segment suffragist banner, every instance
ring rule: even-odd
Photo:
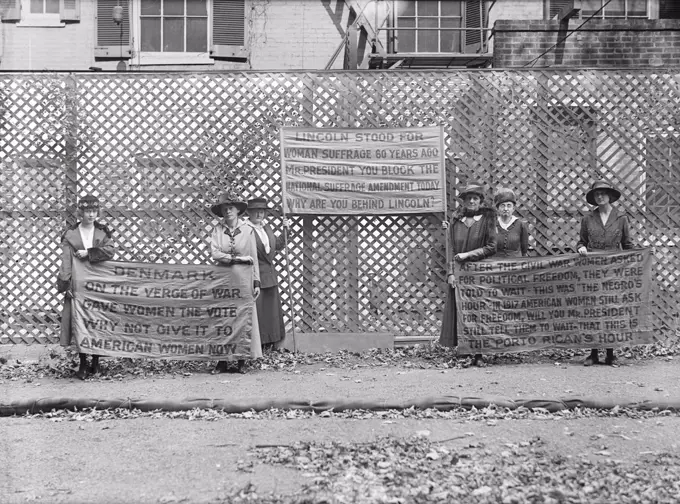
[[[107,356],[166,358],[186,360],[208,360],[249,357],[254,301],[252,294],[252,267],[248,265],[236,265],[228,267],[197,265],[175,265],[108,261],[95,264],[74,260],[72,282],[73,291],[72,329],[79,351]]]
[[[594,253],[583,256],[575,254],[538,258],[519,258],[512,260],[489,260],[456,264],[456,299],[458,310],[458,325],[459,349],[464,354],[526,351],[549,348],[609,348],[652,343],[649,296],[650,292],[652,255],[650,248],[606,253]]]
[[[284,212],[288,214],[404,214],[444,212],[446,203],[443,134],[443,127],[356,129],[349,128],[329,129],[285,127],[281,129],[281,150]]]

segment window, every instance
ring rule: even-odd
[[[141,0],[140,12],[141,50],[145,52],[208,52],[208,15],[207,0]]]
[[[30,14],[59,14],[60,11],[59,0],[30,0]]]
[[[392,45],[395,52],[402,53],[455,53],[476,52],[481,46],[482,39],[481,30],[460,30],[460,28],[482,28],[482,0],[398,0],[396,5],[394,38]]]
[[[232,59],[243,62],[248,58],[249,44],[247,17],[251,11],[248,0],[97,0],[97,10],[95,59],[133,59],[130,65],[172,65],[211,64],[213,59]],[[112,9],[118,5],[123,6],[123,21],[116,25],[111,16]]]
[[[3,22],[18,22],[16,26],[23,27],[63,27],[68,22],[76,22],[80,20],[80,0],[2,0],[0,3],[0,14]]]
[[[611,0],[608,4],[606,0],[582,0],[582,7],[580,13],[581,19],[586,19],[598,12],[594,17],[607,19],[618,18],[626,19],[631,18],[648,18],[648,0]]]

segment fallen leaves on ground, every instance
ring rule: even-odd
[[[392,349],[374,349],[363,352],[342,351],[335,353],[302,354],[285,351],[268,351],[260,358],[247,362],[247,369],[271,372],[285,372],[298,373],[306,366],[322,366],[323,370],[330,368],[349,369],[384,367],[396,367],[408,369],[435,369],[442,370],[469,368],[472,362],[470,356],[458,356],[455,350],[433,343]],[[194,374],[209,374],[213,369],[216,362],[204,361],[188,361],[117,357],[102,359],[103,374],[90,379],[119,380],[128,378],[158,376],[190,376]],[[42,377],[72,378],[77,367],[78,354],[72,350],[64,350],[59,347],[52,347],[36,362],[7,361],[0,366],[0,380],[24,380],[29,383]],[[581,360],[584,354],[582,350],[565,349],[493,355],[484,357],[489,364],[563,362]],[[659,343],[616,350],[624,359],[639,360],[662,357],[669,359],[680,352],[679,342],[666,345]]]
[[[659,453],[630,462],[607,458],[594,463],[587,455],[571,456],[554,455],[538,436],[521,443],[507,443],[507,449],[496,453],[477,449],[473,446],[455,449],[445,443],[433,441],[424,435],[410,438],[382,437],[368,443],[316,442],[299,442],[286,446],[277,446],[253,449],[248,455],[259,464],[293,468],[310,478],[302,494],[289,496],[257,494],[255,488],[250,485],[225,497],[219,502],[228,503],[306,504],[319,503],[444,503],[453,502],[517,504],[526,502],[551,504],[574,503],[675,503],[680,492],[680,456],[669,453]]]

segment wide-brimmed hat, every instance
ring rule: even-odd
[[[620,191],[614,188],[610,183],[605,180],[596,180],[592,185],[590,189],[586,195],[586,200],[589,204],[593,205],[597,205],[594,198],[594,192],[597,190],[606,190],[610,195],[610,203],[617,201],[621,195]]]
[[[248,205],[244,200],[232,192],[221,194],[216,203],[211,206],[212,213],[220,217],[224,217],[223,216],[222,210],[224,206],[235,206],[238,210],[239,215],[245,212]]]
[[[517,202],[515,193],[511,189],[505,188],[500,188],[497,192],[494,197],[494,206],[497,207],[503,203],[510,202],[514,204]]]
[[[92,209],[99,210],[100,204],[98,198],[92,195],[87,195],[79,200],[78,204],[78,208],[82,210],[88,210]]]
[[[484,196],[485,190],[484,186],[480,183],[476,182],[469,182],[463,189],[459,195],[460,200],[464,200],[468,194],[475,194],[479,196],[481,200],[484,200]]]
[[[269,210],[268,200],[265,198],[254,198],[247,201],[247,206],[248,210]]]

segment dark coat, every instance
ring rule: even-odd
[[[83,259],[77,257],[73,252],[84,249],[84,247],[77,224],[62,235],[61,244],[62,251],[60,267],[57,278],[57,289],[60,293],[67,292],[63,303],[60,343],[64,346],[70,346],[72,337],[71,330],[71,298],[68,292],[71,288],[72,264],[74,260],[87,261],[94,263],[113,259],[116,250],[112,239],[110,230],[105,226],[95,222],[95,228],[93,236],[93,247],[88,249],[88,256]]]
[[[494,258],[499,259],[527,256],[528,252],[528,241],[529,235],[527,222],[518,218],[507,229],[503,229],[499,224],[497,228],[497,250]]]
[[[607,221],[606,225],[602,225],[599,208],[595,208],[581,219],[580,236],[577,245],[577,249],[583,245],[590,251],[632,249],[634,246],[630,233],[628,219],[626,214],[619,212],[616,208],[612,208],[611,212]]]
[[[454,216],[450,229],[451,259],[449,266],[448,273],[453,274],[453,258],[457,253],[472,252],[471,256],[465,262],[481,260],[493,256],[496,251],[497,240],[496,221],[496,214],[493,209],[482,208],[481,218],[468,228],[464,223],[462,214]],[[448,286],[446,304],[443,317],[439,343],[445,346],[454,347],[458,345],[457,322],[457,311],[454,289]]]

